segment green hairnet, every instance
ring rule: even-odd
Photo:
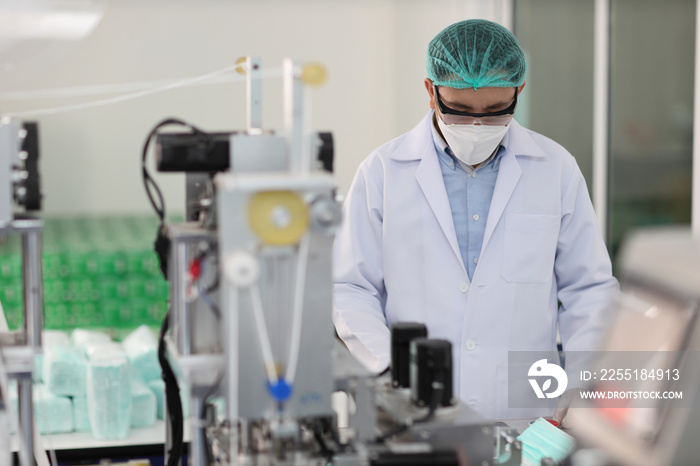
[[[526,68],[525,56],[515,36],[504,27],[491,21],[475,19],[462,21],[451,25],[440,32],[428,45],[427,66],[428,77],[438,86],[445,86],[459,89],[489,87],[516,87],[524,83]]]

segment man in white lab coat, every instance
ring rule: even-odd
[[[425,322],[430,337],[447,339],[453,344],[454,394],[485,417],[505,419],[553,413],[508,407],[508,351],[556,351],[557,330],[565,351],[595,350],[605,322],[606,304],[619,291],[583,177],[573,157],[556,142],[520,126],[512,117],[525,77],[525,57],[515,37],[501,25],[483,20],[468,20],[449,26],[431,41],[428,51],[428,77],[425,81],[431,110],[414,129],[377,149],[360,165],[344,204],[344,222],[337,234],[334,253],[334,323],[338,334],[355,357],[377,373],[389,365],[391,325],[398,322]]]

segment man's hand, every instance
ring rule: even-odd
[[[568,427],[563,424],[565,418],[568,412],[569,408],[573,401],[581,399],[582,388],[573,388],[564,392],[561,397],[554,411],[553,415],[553,419],[558,422],[560,427]]]

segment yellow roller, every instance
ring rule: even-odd
[[[246,69],[244,65],[246,63],[247,57],[243,56],[245,57],[241,57],[236,60],[235,65],[240,65],[235,68],[235,71],[240,74],[244,76],[246,75]]]
[[[251,228],[264,242],[270,245],[281,246],[296,244],[307,230],[309,223],[309,213],[306,205],[299,195],[291,191],[266,191],[254,194],[249,201],[248,210],[248,220]]]
[[[316,63],[311,63],[306,65],[302,67],[301,78],[302,82],[307,85],[317,87],[322,85],[326,82],[327,78],[327,72],[324,66],[320,64]]]

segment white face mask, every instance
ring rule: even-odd
[[[502,126],[472,125],[446,125],[439,116],[437,118],[437,123],[447,143],[457,158],[468,165],[472,166],[483,162],[489,158],[494,152],[504,137],[510,125]]]

